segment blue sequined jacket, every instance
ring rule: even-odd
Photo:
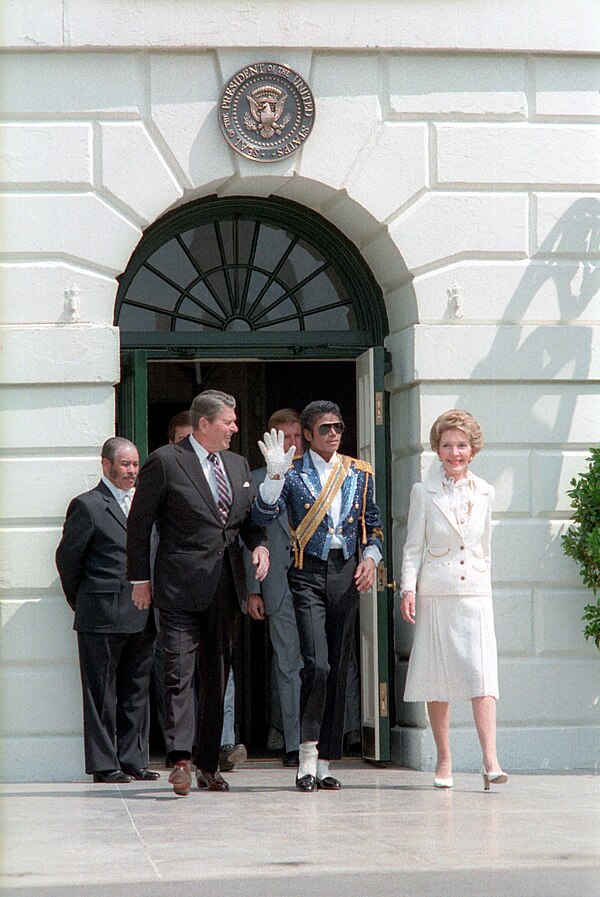
[[[343,552],[346,559],[356,553],[358,544],[363,548],[374,546],[382,552],[383,532],[379,509],[374,500],[374,482],[373,471],[369,463],[356,459],[349,459],[349,467],[341,487],[342,505],[338,529],[334,530],[332,517],[327,513],[310,539],[303,547],[294,538],[295,531],[318,499],[322,488],[319,476],[308,451],[295,460],[286,474],[283,488],[278,502],[273,505],[266,505],[260,495],[260,489],[252,509],[252,520],[261,526],[267,525],[287,510],[291,538],[295,556],[295,566],[302,567],[302,554],[307,553],[323,560],[327,558],[334,532],[343,537]]]

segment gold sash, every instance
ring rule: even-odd
[[[341,488],[351,464],[353,458],[339,455],[339,463],[334,467],[326,481],[317,499],[295,530],[290,527],[290,536],[294,551],[294,566],[299,569],[303,569],[303,556],[305,547],[317,530],[327,513],[333,501]]]

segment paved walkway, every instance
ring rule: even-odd
[[[293,773],[274,762],[251,761],[226,776],[232,787],[230,794],[207,794],[194,789],[187,799],[173,796],[165,770],[159,782],[109,786],[86,783],[6,785],[2,787],[2,897],[290,897],[545,897],[598,897],[600,890],[599,776],[512,774],[508,784],[484,794],[480,776],[456,773],[453,791],[433,790],[429,773],[370,766],[354,759],[335,766],[345,788],[339,793],[302,794],[293,789]]]

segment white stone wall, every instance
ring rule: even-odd
[[[563,17],[558,3],[465,1],[462,21],[452,4],[413,2],[203,2],[171,2],[140,4],[129,0],[48,0],[10,5],[0,37],[8,51],[0,58],[1,304],[0,611],[2,626],[2,771],[5,778],[69,779],[83,774],[80,691],[71,615],[58,585],[53,558],[68,499],[97,482],[99,446],[114,430],[114,385],[119,379],[119,335],[112,325],[116,282],[146,226],[170,208],[211,193],[288,197],[318,211],[355,241],[384,291],[390,324],[392,433],[394,553],[399,568],[408,490],[433,462],[426,438],[432,418],[453,404],[468,407],[482,420],[487,444],[475,468],[497,486],[494,555],[497,625],[501,657],[500,743],[503,762],[511,768],[592,766],[597,757],[598,655],[581,637],[580,610],[589,596],[580,588],[576,569],[561,553],[559,537],[569,512],[565,491],[599,433],[599,243],[598,34],[594,3],[574,2]],[[244,63],[267,57],[288,62],[309,81],[317,102],[316,127],[301,152],[281,162],[260,166],[230,152],[221,138],[215,109],[222,83]],[[425,768],[433,756],[422,709],[399,706],[402,724],[393,732],[394,759]],[[475,767],[478,747],[467,708],[456,707],[454,739],[456,767]],[[395,636],[399,693],[409,646],[408,634],[398,621]]]

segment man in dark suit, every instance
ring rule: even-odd
[[[158,779],[159,774],[147,768],[148,734],[148,694],[156,633],[152,617],[132,605],[130,584],[126,577],[126,548],[127,518],[139,466],[137,447],[124,438],[113,437],[106,441],[101,451],[102,479],[94,489],[73,499],[68,508],[62,537],[56,553],[56,564],[67,601],[75,613],[74,628],[77,632],[83,700],[85,771],[93,776],[94,782],[123,782]]]
[[[235,742],[235,686],[233,670],[230,670],[224,701],[224,718],[219,761],[220,771],[232,770],[247,758],[246,746]],[[164,650],[160,636],[156,644],[152,677],[153,688],[158,719],[165,741],[167,768],[171,767],[173,763],[169,756],[172,746],[168,742],[164,727]],[[169,421],[167,429],[168,444],[178,443],[192,434],[191,416],[188,409],[174,414]],[[158,544],[158,527],[154,528],[151,546],[151,570],[153,570]],[[155,608],[155,620],[158,629],[160,623],[158,608]],[[252,568],[252,581],[255,573],[254,567],[250,564]]]
[[[132,599],[139,609],[149,608],[152,597],[159,610],[161,635],[165,652],[165,728],[174,767],[169,779],[175,793],[184,796],[190,793],[192,751],[197,770],[197,787],[214,791],[229,791],[229,786],[218,770],[223,714],[223,699],[230,667],[234,627],[246,595],[244,566],[238,534],[251,552],[259,581],[268,573],[269,553],[265,545],[264,530],[251,521],[250,514],[255,493],[247,460],[227,450],[237,429],[234,397],[216,390],[206,390],[195,398],[190,409],[193,433],[178,444],[163,446],[149,456],[141,471],[128,526],[128,576],[134,584]],[[150,546],[152,527],[156,519],[160,533],[152,587],[150,583]],[[194,669],[203,686],[197,715],[194,706]]]

